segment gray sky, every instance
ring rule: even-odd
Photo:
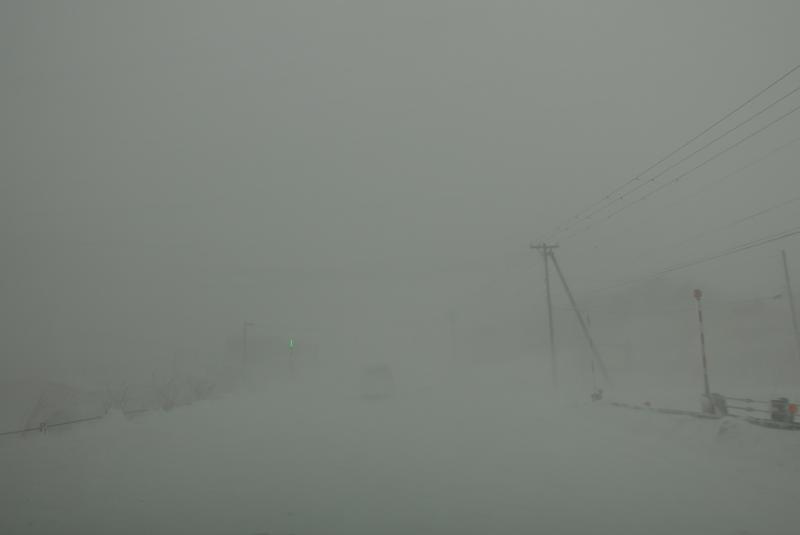
[[[677,147],[800,61],[800,3],[793,1],[695,1],[407,2],[50,2],[4,1],[0,6],[0,334],[0,364],[7,368],[103,356],[103,344],[130,345],[134,352],[217,351],[245,318],[298,328],[377,326],[399,317],[424,319],[479,299],[518,314],[541,293],[539,262],[527,245]],[[662,268],[798,225],[797,204],[719,231],[730,222],[800,194],[795,145],[778,152],[757,166],[725,179],[725,174],[800,136],[800,118],[792,116],[692,176],[602,225],[563,242],[561,259],[578,293],[650,274]],[[681,275],[725,291],[757,295],[781,287],[774,251],[755,250]],[[795,75],[764,99],[764,104],[799,85]],[[800,266],[797,239],[784,242]],[[795,94],[776,113],[800,103]]]

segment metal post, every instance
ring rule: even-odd
[[[607,384],[610,380],[605,366],[591,336],[583,316],[578,308],[574,298],[552,250],[549,254],[558,274],[567,295],[579,321],[583,333],[587,340],[595,362],[601,373]]]
[[[796,347],[798,354],[799,359],[800,357],[800,329],[798,326],[797,313],[789,274],[787,258],[785,250],[781,250],[786,286],[786,290],[790,306],[793,328],[795,337]]]
[[[701,345],[701,351],[704,380],[704,389],[705,395],[709,402],[711,402],[709,381],[705,340],[702,307],[701,298],[702,300],[702,291],[696,288],[693,295],[697,302],[698,318],[699,322]]]

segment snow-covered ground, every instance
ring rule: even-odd
[[[588,403],[569,393],[554,396],[545,379],[522,361],[498,366],[474,367],[413,382],[398,375],[397,396],[388,400],[361,400],[354,385],[324,376],[244,393],[132,419],[113,414],[103,420],[44,435],[0,438],[0,533],[20,534],[286,534],[636,534],[771,535],[799,533],[800,433],[759,428],[738,420],[708,421],[688,417],[660,415]]]

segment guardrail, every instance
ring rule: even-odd
[[[106,417],[108,413],[101,415],[54,423],[42,422],[37,426],[14,430],[0,432],[0,436],[21,435],[26,433],[35,432],[45,433],[52,428],[59,427],[100,420]],[[166,410],[162,407],[151,407],[153,408],[136,409],[121,411],[126,416],[130,416],[158,410]],[[172,407],[182,406],[176,405]]]
[[[771,412],[769,408],[771,402],[767,401],[756,400],[748,398],[740,398],[725,396],[723,396],[727,402],[727,408],[748,412],[756,412],[770,414]],[[734,405],[729,402],[731,401],[741,403],[747,403],[757,406],[750,406]]]
[[[798,411],[798,405],[787,398],[776,398],[768,401],[727,396],[721,396],[725,403],[725,412],[734,411],[731,415],[742,418],[752,423],[767,427],[785,429],[800,429],[800,423],[795,422],[795,417]],[[757,413],[765,416],[757,416],[752,413]],[[747,414],[735,414],[739,411]]]
[[[99,416],[89,417],[54,423],[41,422],[37,427],[33,427],[10,431],[0,432],[0,436],[4,436],[20,434],[37,431],[45,434],[50,428],[71,425],[79,423],[103,419],[105,415],[101,415]]]
[[[786,398],[778,398],[768,401],[725,396],[718,394],[712,394],[713,403],[706,409],[702,411],[693,411],[655,407],[648,402],[641,404],[634,404],[618,402],[610,402],[613,406],[663,414],[682,415],[708,419],[720,419],[726,417],[738,418],[757,425],[775,429],[800,430],[800,423],[794,421],[798,410],[798,405],[791,402]],[[730,410],[741,411],[748,414],[739,414]],[[764,416],[755,416],[750,413],[760,413]],[[729,400],[739,404],[738,405],[730,404]]]
[[[727,396],[721,396],[725,399],[727,409],[751,413],[760,413],[769,415],[771,420],[789,423],[793,423],[798,410],[798,404],[790,402],[788,398],[777,398],[766,401],[749,398],[743,398]]]

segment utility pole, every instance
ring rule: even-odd
[[[785,250],[781,250],[782,260],[785,278],[787,296],[790,305],[791,315],[798,357],[800,357],[800,329],[798,326],[798,322],[796,308],[793,294],[791,284],[788,267],[787,256]]]
[[[552,253],[552,250],[558,247],[558,245],[548,245],[543,243],[536,245],[532,244],[529,246],[534,250],[538,250],[541,254],[544,262],[545,270],[545,274],[546,296],[548,313],[549,335],[549,339],[551,359],[551,366],[552,378],[554,386],[558,386],[557,359],[554,332],[554,319],[553,315],[551,291],[549,276],[549,258]]]
[[[593,360],[607,384],[610,381],[607,370],[592,338],[585,320],[578,307],[571,291],[562,272],[554,254],[551,250],[549,255],[557,272],[574,311],[579,321],[582,331],[588,342],[593,358]]]
[[[698,318],[699,322],[701,345],[701,351],[704,380],[704,387],[705,397],[710,404],[712,402],[711,398],[709,381],[705,340],[702,308],[702,304],[701,300],[703,295],[701,290],[695,288],[693,295],[697,303]]]

